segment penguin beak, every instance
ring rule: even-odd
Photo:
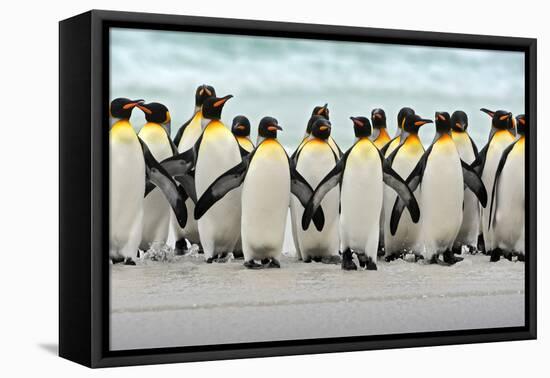
[[[141,104],[137,104],[137,107],[145,113],[149,115],[153,113],[150,109],[146,107],[146,105],[139,103]]]
[[[277,125],[271,125],[266,128],[270,131],[277,131],[277,130],[281,131],[283,130],[281,126]]]
[[[223,106],[227,101],[233,97],[233,95],[228,95],[219,99],[215,102],[214,101],[213,107],[217,108],[218,107]]]
[[[126,109],[131,109],[135,107],[144,102],[143,98],[138,100],[135,100],[131,102],[124,105],[123,108],[123,109],[128,110]]]
[[[374,116],[375,119],[381,119],[382,117],[383,116],[379,113],[375,113]]]
[[[419,119],[421,120],[417,120],[414,124],[414,125],[419,127],[424,125],[425,124],[429,123],[433,123],[433,121],[428,119]]]
[[[491,117],[495,116],[494,115],[494,112],[485,108],[482,108],[479,110],[487,114]]]
[[[455,125],[457,128],[463,131],[465,130],[465,126],[464,124],[460,122],[456,122]]]
[[[319,130],[323,131],[330,130],[331,128],[330,126],[322,125],[324,126],[320,126],[319,129]]]
[[[235,127],[237,128],[236,129],[240,130],[244,130],[247,128],[243,125],[239,125]]]

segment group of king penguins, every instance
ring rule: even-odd
[[[379,108],[372,110],[371,117],[350,117],[356,142],[346,151],[342,151],[331,135],[332,126],[327,105],[315,107],[307,124],[305,134],[294,152],[289,156],[276,137],[282,128],[273,116],[260,119],[256,144],[250,139],[251,123],[244,115],[235,116],[230,129],[220,121],[223,108],[232,95],[218,97],[213,86],[201,85],[196,89],[194,113],[171,140],[171,112],[160,103],[117,98],[110,105],[110,260],[133,266],[140,250],[145,251],[155,243],[166,243],[171,227],[176,238],[175,254],[186,254],[192,244],[198,245],[207,263],[227,261],[229,256],[243,260],[246,268],[279,268],[289,207],[293,240],[298,261],[341,264],[343,270],[365,269],[376,270],[378,257],[391,261],[408,255],[429,264],[451,265],[461,260],[457,254],[482,252],[490,256],[490,261],[497,261],[502,257],[524,261],[524,152],[526,121],[524,114],[514,118],[510,112],[480,109],[491,117],[491,126],[487,144],[479,151],[468,133],[468,118],[464,111],[436,112],[434,120],[423,118],[410,108],[402,108],[397,115],[397,133],[392,139],[388,133],[385,112]],[[426,150],[418,135],[420,127],[435,122],[435,138]],[[134,108],[143,111],[146,122],[137,134],[129,121]]]

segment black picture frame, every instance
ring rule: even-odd
[[[90,367],[101,367],[242,358],[396,348],[535,339],[537,334],[536,301],[536,201],[536,163],[537,39],[336,26],[185,16],[93,10],[60,22],[59,27],[59,173],[59,352],[60,356]],[[109,57],[108,29],[114,26],[131,28],[299,38],[345,41],[517,51],[525,52],[525,94],[526,114],[530,127],[527,131],[526,188],[526,237],[525,318],[525,327],[485,329],[320,339],[116,351],[108,351],[109,319],[109,266],[105,254],[108,249],[108,134],[102,126],[108,123]]]

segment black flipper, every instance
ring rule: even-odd
[[[137,137],[140,143],[143,151],[146,169],[146,179],[159,188],[163,193],[173,210],[177,220],[181,228],[185,227],[187,220],[187,212],[184,202],[188,197],[182,187],[177,184],[162,166],[153,156],[145,142],[141,138]]]
[[[405,181],[411,192],[413,193],[421,183],[424,172],[428,158],[433,148],[433,143],[424,153],[413,170],[412,171],[406,181]],[[406,205],[404,201],[398,196],[395,201],[392,211],[390,219],[390,231],[393,236],[397,230],[400,219],[403,211]],[[412,213],[411,216],[412,219]]]
[[[290,163],[291,193],[295,195],[305,209],[314,192],[312,187],[305,179],[296,169],[293,163]],[[310,216],[310,222],[312,217],[315,226],[318,231],[322,231],[325,221],[324,213],[321,207],[320,207]]]
[[[407,184],[398,173],[393,170],[389,161],[388,162],[380,152],[381,163],[382,161],[383,179],[384,183],[393,189],[398,195],[401,201],[407,208],[411,216],[412,222],[417,223],[420,217],[420,211],[418,203],[413,193]]]
[[[393,138],[383,146],[380,150],[381,154],[385,156],[386,153],[389,148],[389,147],[394,140],[400,136],[397,136]]]
[[[494,217],[496,217],[496,211],[497,189],[499,178],[506,163],[508,156],[513,149],[517,141],[511,144],[505,149],[504,149],[498,164],[493,185],[491,197],[490,211],[489,220],[489,224],[488,228],[490,229],[492,224],[494,223]],[[495,209],[495,213],[493,216],[493,209]]]
[[[205,191],[198,200],[195,207],[194,216],[197,220],[201,218],[215,203],[221,199],[230,191],[240,186],[244,180],[249,166],[250,161],[255,152],[255,150],[243,159],[243,161],[227,171],[215,180]]]
[[[188,126],[195,116],[195,114],[193,114],[193,116],[180,127],[177,133],[174,138],[174,142],[176,146],[179,146],[181,139],[186,127]]]
[[[162,161],[161,164],[166,171],[172,176],[175,177],[187,174],[191,170],[195,167],[197,159],[199,149],[202,139],[202,133],[193,147],[181,153],[175,155]]]
[[[475,160],[470,165],[476,172],[481,178],[483,172],[486,159],[487,151],[488,151],[489,143],[487,143],[479,152]]]
[[[250,150],[250,152],[243,148],[238,142],[237,140],[237,143],[239,147],[239,153],[240,151],[241,158],[243,158],[248,155],[248,154],[252,152]]]
[[[487,192],[485,187],[481,179],[475,170],[469,165],[462,160],[461,160],[463,179],[466,186],[475,194],[483,208],[485,208],[487,204]]]
[[[468,133],[468,135],[469,139],[471,143],[475,158],[476,160],[479,155],[479,152],[477,146],[474,141]]]
[[[151,182],[147,179],[146,178],[146,182],[144,198],[157,186]]]
[[[335,166],[321,181],[306,204],[303,204],[305,209],[302,218],[302,229],[307,230],[312,219],[315,221],[314,217],[317,213],[322,201],[328,192],[341,183],[347,159],[354,146],[352,146],[342,157],[336,164]],[[317,227],[318,231],[322,230]]]
[[[180,176],[176,176],[174,179],[181,185],[191,200],[196,204],[198,200],[197,197],[195,185],[195,180],[194,178],[195,172],[194,170],[190,171],[190,172]]]
[[[177,147],[175,143],[170,138],[170,136],[168,136],[168,141],[169,141],[172,152],[173,155],[177,155],[179,152]]]

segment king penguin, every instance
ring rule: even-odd
[[[241,151],[244,150],[249,154],[254,149],[254,145],[250,139],[250,122],[246,116],[239,115],[233,118],[231,130],[241,148]],[[237,243],[233,252],[233,258],[238,259],[243,258],[242,243],[241,237]]]
[[[292,237],[295,249],[295,255],[298,260],[302,260],[302,257],[298,240],[297,231],[300,223],[297,215],[295,212],[298,207],[294,203],[291,199],[290,212],[290,218]],[[313,125],[318,119],[325,119],[321,114],[312,114],[306,126],[306,131],[304,137],[299,145],[290,157],[291,161],[295,164],[297,155],[301,149],[310,138]],[[319,112],[318,108],[321,107],[316,107],[313,111],[313,113]],[[328,107],[326,110],[328,116]]]
[[[472,165],[475,169],[477,173],[481,175],[482,180],[488,193],[492,193],[495,177],[499,162],[504,151],[515,139],[512,130],[513,124],[512,117],[512,113],[503,110],[493,111],[484,108],[480,109],[491,117],[491,130],[489,135],[488,142],[480,151],[477,158]],[[489,229],[489,209],[481,209],[481,227],[486,251],[485,252],[492,255],[495,246],[493,234],[493,229]],[[501,254],[497,250],[491,260],[497,261]]]
[[[463,219],[462,224],[453,246],[453,253],[461,254],[463,246],[471,253],[477,252],[477,244],[479,239],[480,221],[480,211],[479,202],[474,193],[470,189],[465,188],[464,196],[463,215]],[[468,119],[467,115],[464,111],[458,110],[451,115],[451,125],[452,129],[451,134],[454,141],[460,157],[465,163],[472,164],[478,156],[478,150],[475,143],[467,131],[468,127]]]
[[[195,94],[195,105],[193,114],[189,120],[182,125],[175,136],[174,141],[180,153],[184,152],[192,148],[200,136],[202,132],[201,122],[203,117],[202,110],[202,106],[206,98],[216,96],[216,91],[212,86],[204,84],[197,87]],[[199,252],[202,252],[202,248],[199,235],[197,222],[193,217],[189,217],[185,229],[181,229],[172,217],[172,229],[176,238],[175,252],[179,255],[187,253],[187,240],[192,245],[194,244],[199,246]],[[192,214],[194,210],[194,203],[191,198],[186,201],[185,205],[189,213]],[[194,175],[192,170],[191,175]]]
[[[309,201],[313,192],[312,188],[296,170],[283,147],[277,140],[277,132],[283,130],[274,117],[264,117],[260,122],[258,129],[258,146],[248,155],[244,157],[242,162],[219,177],[205,192],[198,201],[195,210],[195,216],[200,219],[212,206],[230,191],[242,185],[242,242],[245,261],[244,266],[248,268],[259,268],[263,266],[270,268],[280,268],[279,257],[282,251],[287,214],[291,193],[295,195],[303,206]],[[322,210],[316,212],[314,222],[317,228],[322,229],[324,221]],[[255,261],[260,260],[261,265]]]
[[[386,115],[383,109],[379,108],[372,109],[371,115],[372,125],[373,131],[370,138],[378,149],[382,149],[391,139],[387,131],[386,119]]]
[[[414,221],[419,221],[419,208],[415,198],[405,182],[390,166],[377,147],[369,138],[371,134],[371,125],[369,119],[365,117],[351,117],[353,123],[356,140],[352,147],[346,151],[333,169],[321,180],[305,210],[302,221],[302,226],[307,229],[312,216],[326,195],[336,186],[341,185],[340,199],[341,203],[340,224],[340,233],[342,253],[342,270],[357,270],[356,266],[352,259],[352,252],[357,254],[360,265],[368,270],[377,270],[377,257],[380,215],[382,210],[383,192],[383,182],[393,188],[408,205]]]
[[[249,153],[255,148],[253,143],[250,138],[251,127],[248,118],[242,115],[239,115],[233,118],[231,130],[233,134],[236,138],[240,146]]]
[[[491,256],[491,261],[496,261],[503,255],[510,260],[514,254],[518,256],[518,260],[524,261],[525,255],[525,132],[527,127],[525,115],[518,115],[516,119],[516,127],[518,138],[503,151],[496,172],[492,191],[489,215],[489,229],[493,230],[494,237],[493,242],[493,250]]]
[[[404,127],[404,123],[407,116],[410,115],[415,114],[415,112],[412,108],[406,107],[402,107],[398,113],[397,118],[397,124],[396,135],[384,146],[383,146],[381,150],[385,157],[389,157],[394,150],[400,145],[401,139],[401,134]]]
[[[396,199],[396,193],[389,188],[384,188],[384,241],[385,257],[386,261],[391,261],[401,256],[405,253],[414,253],[418,259],[421,255],[417,243],[420,229],[420,225],[415,222],[411,219],[410,214],[405,214],[397,231],[394,235],[390,231],[390,219],[393,205]],[[424,148],[418,135],[418,131],[424,124],[433,122],[431,120],[423,119],[419,116],[414,114],[411,110],[405,110],[399,113],[408,113],[402,121],[403,129],[399,137],[399,143],[392,153],[386,156],[391,166],[397,174],[404,178],[408,177],[424,153]],[[419,192],[414,192],[421,208],[422,204],[418,196]]]
[[[435,117],[436,123],[436,134],[432,143],[420,159],[407,179],[407,183],[412,191],[420,187],[421,217],[421,227],[419,243],[423,246],[423,256],[428,263],[441,263],[438,256],[443,255],[444,264],[453,264],[463,259],[455,257],[451,249],[462,224],[463,213],[464,185],[468,187],[477,197],[484,208],[487,202],[487,193],[480,178],[470,165],[461,160],[455,144],[451,136],[451,116],[446,112],[436,112]],[[404,204],[398,197],[395,203],[390,220],[390,233],[395,233]]]
[[[338,254],[339,248],[339,188],[333,188],[324,197],[321,203],[325,216],[325,222],[322,231],[312,228],[305,230],[300,226],[303,216],[304,210],[294,198],[291,202],[292,210],[291,214],[295,216],[295,234],[303,261],[308,263],[312,261],[332,263],[340,261]],[[328,142],[331,130],[331,122],[324,118],[320,118],[313,123],[311,135],[296,155],[296,169],[312,187],[316,187],[321,181],[335,166],[339,158]]]
[[[143,213],[143,207],[146,183],[159,187],[174,211],[179,224],[185,225],[186,219],[186,213],[180,210],[186,197],[186,193],[174,182],[170,176],[156,160],[146,144],[136,134],[129,121],[133,109],[144,100],[130,100],[126,98],[117,98],[110,103],[110,120],[111,126],[109,134],[110,151],[109,210],[110,259],[115,263],[124,261],[126,265],[134,265],[142,235]]]
[[[202,122],[203,132],[195,144],[194,153],[196,157],[195,170],[195,181],[197,197],[200,197],[219,176],[242,161],[240,149],[236,139],[232,133],[220,120],[223,107],[233,95],[228,95],[224,97],[210,97],[204,101],[202,111],[203,115]],[[224,262],[228,253],[232,253],[240,235],[241,201],[240,190],[234,190],[212,207],[209,212],[198,220],[198,228],[202,245],[204,249],[205,258],[208,263],[213,261]]]
[[[173,145],[170,135],[170,127],[171,119],[170,114],[165,105],[155,102],[145,104],[138,104],[137,107],[143,111],[147,122],[141,129],[138,135],[148,146],[153,156],[157,161],[161,161],[173,155],[178,150]],[[160,188],[153,188],[151,192],[146,195],[143,206],[143,228],[140,249],[146,251],[154,244],[165,245],[168,237],[169,225],[171,212],[170,206]]]

